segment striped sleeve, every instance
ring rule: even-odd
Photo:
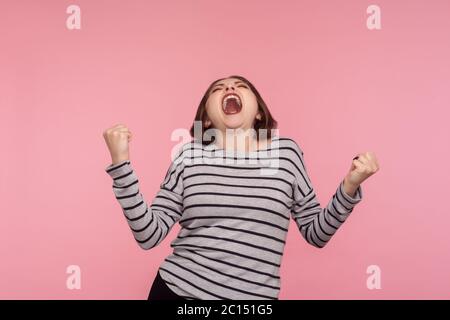
[[[105,168],[106,171],[113,180],[112,188],[115,196],[122,209],[125,217],[136,241],[141,248],[145,250],[151,249],[163,241],[175,223],[181,218],[183,210],[183,185],[182,181],[183,167],[183,162],[178,162],[176,158],[171,164],[159,189],[150,206],[148,206],[147,202],[140,191],[138,177],[129,160],[112,165],[112,164]]]
[[[362,199],[362,190],[360,185],[352,197],[344,192],[344,181],[342,180],[326,207],[322,208],[319,202],[306,169],[302,150],[295,144],[299,169],[292,187],[294,200],[291,210],[291,215],[305,240],[310,244],[319,248],[323,248],[349,216],[353,209]]]

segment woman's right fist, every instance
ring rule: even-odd
[[[129,160],[129,141],[131,141],[132,135],[130,131],[124,124],[119,124],[107,129],[103,133],[103,135],[111,156],[112,162],[114,164],[121,162],[125,160]]]

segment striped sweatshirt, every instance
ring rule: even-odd
[[[349,216],[355,205],[363,199],[360,185],[353,197],[345,193],[342,180],[326,206],[321,207],[305,166],[304,153],[294,140],[286,137],[274,136],[266,148],[248,152],[220,149],[213,143],[206,146],[195,140],[185,143],[178,149],[152,202],[148,204],[140,191],[138,176],[129,160],[110,165],[105,169],[113,181],[113,191],[136,241],[141,248],[148,250],[162,242],[177,221],[181,227],[177,237],[169,243],[173,250],[159,266],[158,272],[169,287],[177,294],[188,299],[215,300],[263,300],[278,299],[280,288],[280,269],[290,218],[294,220],[303,238],[314,247],[323,248]]]

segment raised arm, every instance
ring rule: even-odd
[[[129,160],[129,144],[133,135],[125,124],[118,124],[102,132],[113,162],[104,169],[113,180],[112,188],[115,196],[133,233],[135,239],[141,248],[148,250],[159,244],[165,238],[176,221],[180,219],[183,209],[183,181],[182,176],[184,169],[184,164],[181,160],[182,150],[179,150],[168,169],[164,180],[160,185],[160,189],[157,193],[150,206],[147,203],[140,191],[138,177]]]
[[[349,216],[353,209],[362,199],[362,190],[359,184],[353,197],[345,193],[344,188],[344,178],[341,182],[326,206],[322,208],[320,203],[317,198],[316,194],[306,169],[303,152],[294,141],[294,148],[297,154],[295,163],[297,168],[295,181],[293,185],[293,205],[291,209],[291,215],[305,240],[310,244],[318,248],[323,248]]]

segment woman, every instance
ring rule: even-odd
[[[302,150],[294,140],[273,134],[277,125],[258,91],[246,78],[235,75],[214,81],[207,89],[200,103],[190,132],[193,140],[181,146],[171,164],[157,194],[149,207],[139,190],[138,179],[129,159],[128,145],[133,135],[127,127],[120,124],[106,130],[104,135],[113,162],[105,169],[113,180],[113,190],[138,244],[145,250],[153,248],[163,240],[176,222],[182,226],[178,235],[170,244],[174,250],[161,264],[149,295],[149,299],[278,299],[280,288],[279,272],[290,216],[294,219],[301,234],[308,243],[318,248],[323,248],[362,199],[361,183],[380,168],[373,152],[362,153],[353,159],[351,167],[325,208],[320,206],[306,169]]]

